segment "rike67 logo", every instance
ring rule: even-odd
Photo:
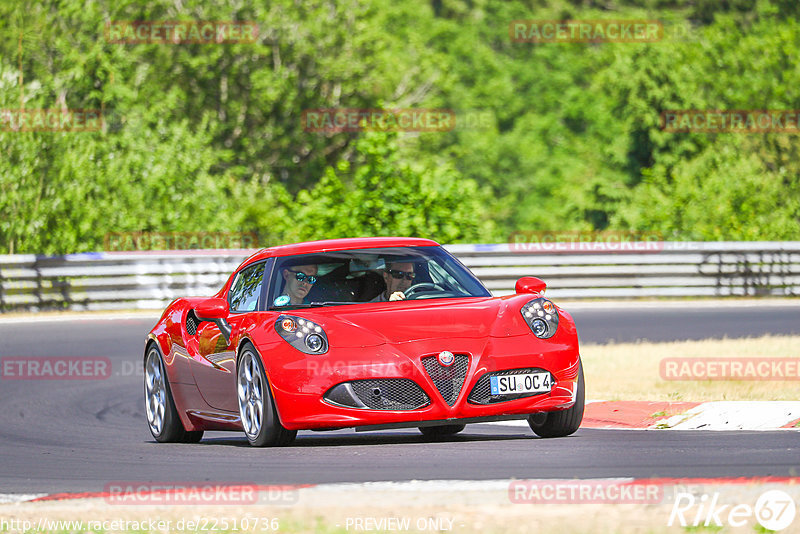
[[[698,497],[691,493],[680,492],[676,495],[667,526],[679,525],[683,527],[722,527],[727,524],[733,527],[741,527],[749,523],[754,519],[765,529],[772,531],[779,531],[788,527],[793,523],[796,513],[796,506],[793,498],[784,491],[775,489],[766,491],[760,495],[754,506],[742,503],[733,505],[720,503],[720,493],[704,494]]]

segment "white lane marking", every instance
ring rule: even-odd
[[[440,479],[428,480],[386,481],[318,484],[293,490],[301,494],[301,498],[307,506],[320,498],[326,499],[328,494],[335,496],[339,505],[341,495],[349,495],[352,499],[362,492],[370,496],[372,504],[380,503],[380,498],[403,499],[408,506],[408,499],[414,500],[419,494],[445,494],[449,496],[471,493],[481,498],[500,498],[507,505],[508,492],[512,484],[523,482],[534,484],[597,484],[601,486],[608,484],[625,484],[649,480],[642,478],[621,476],[617,477],[557,478],[527,478],[476,480],[456,480]],[[704,485],[723,486],[745,484],[748,480],[738,477],[716,477],[703,482]],[[18,503],[48,495],[46,494],[0,494],[0,503]],[[654,484],[665,487],[677,484],[685,484],[687,479],[681,478],[663,477]],[[66,499],[85,501],[102,497],[85,497],[86,493],[76,492],[73,497],[64,495]],[[776,481],[770,483],[797,488],[791,481]],[[757,483],[760,477],[753,477]]]
[[[44,493],[32,494],[8,494],[0,493],[0,504],[11,504],[29,501],[30,500],[43,497],[49,494]]]
[[[456,492],[476,492],[499,491],[506,494],[510,484],[518,479],[464,480],[448,480],[444,479],[430,480],[420,480],[414,479],[407,481],[386,481],[343,483],[333,483],[317,484],[295,490],[304,493],[326,493],[330,492],[340,495],[359,490],[366,490],[370,492],[385,492],[391,495],[397,492],[403,492],[411,494],[445,492],[449,494]],[[0,494],[0,504],[15,503],[23,502],[49,495],[45,493],[38,494]],[[592,481],[612,481],[620,483],[635,481],[630,477],[610,478],[582,479]],[[75,492],[73,497],[66,498],[82,500],[103,498],[98,496],[88,497],[82,492]],[[553,481],[549,479],[529,479],[532,480]]]

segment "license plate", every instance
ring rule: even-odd
[[[550,373],[546,372],[536,373],[495,376],[490,377],[491,395],[511,395],[523,393],[540,392],[549,392],[551,389],[551,378]]]

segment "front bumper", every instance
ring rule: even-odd
[[[531,335],[476,339],[436,339],[360,348],[332,348],[324,355],[309,355],[270,371],[267,359],[267,368],[282,424],[289,429],[325,429],[348,428],[377,429],[477,422],[481,420],[518,419],[532,413],[567,409],[575,403],[579,361],[578,342],[570,336],[540,340]],[[428,398],[427,404],[418,408],[378,409],[370,406],[354,408],[326,401],[323,396],[341,383],[368,379],[403,379],[413,381]],[[534,368],[550,371],[553,382],[551,391],[522,398],[479,404],[469,398],[482,376],[499,371]],[[442,394],[431,375],[430,360],[427,371],[422,359],[445,351],[468,356],[466,375],[458,395]]]

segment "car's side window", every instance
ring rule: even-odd
[[[246,312],[256,310],[261,292],[265,263],[261,262],[246,268],[239,272],[234,281],[229,292],[228,299],[231,312]]]

